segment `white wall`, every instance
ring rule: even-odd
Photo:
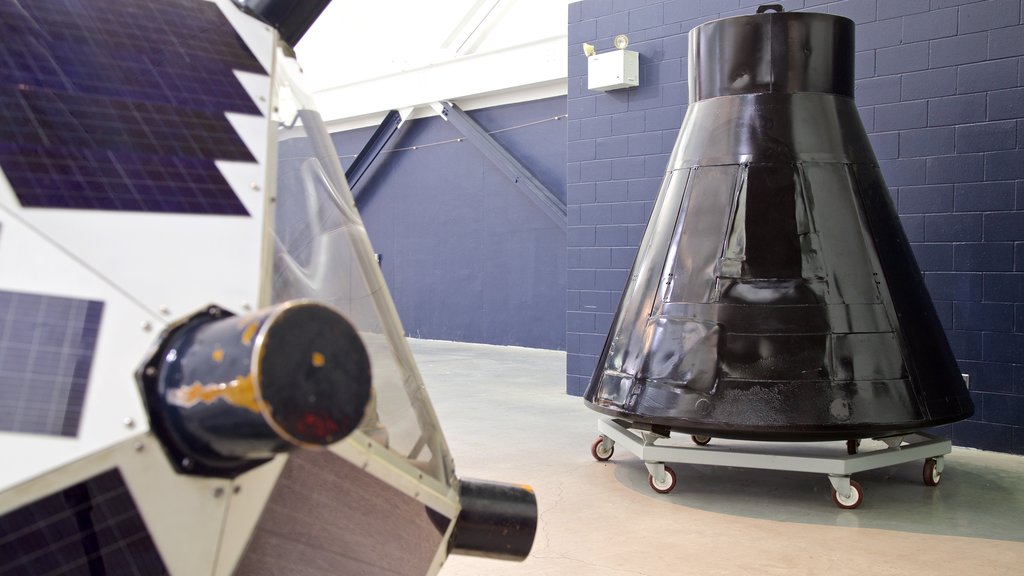
[[[567,66],[567,0],[446,0],[432,3],[413,0],[334,0],[295,49],[306,74],[306,86],[315,96],[322,114],[332,129],[346,129],[378,123],[387,110],[420,107],[439,100],[455,100],[468,109],[566,94]]]

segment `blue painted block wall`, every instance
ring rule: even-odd
[[[360,182],[358,205],[374,249],[382,255],[382,270],[407,333],[410,337],[564,350],[566,273],[565,228],[549,218],[456,128],[435,116],[409,121],[397,133]],[[470,116],[553,193],[565,199],[565,98],[559,97],[471,111]],[[344,166],[348,166],[372,134],[374,127],[331,134]]]
[[[941,430],[959,445],[1024,454],[1024,9],[1022,0],[782,0],[787,10],[809,10],[843,15],[857,22],[856,98],[865,125],[962,371],[970,375],[976,416]],[[580,396],[592,375],[687,106],[687,32],[698,24],[720,17],[754,13],[757,0],[583,0],[569,5],[567,184],[568,188],[567,393]],[[628,34],[631,49],[640,52],[641,87],[605,93],[588,92],[583,41],[608,51],[613,35]]]

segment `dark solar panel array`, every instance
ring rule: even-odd
[[[4,291],[0,291],[0,431],[71,436],[77,435],[103,307],[103,302]]]
[[[27,575],[70,575],[93,576],[101,574],[148,576],[168,573],[120,473],[114,469],[0,516],[0,576]]]
[[[247,211],[214,165],[214,160],[255,161],[225,116],[225,112],[260,114],[232,70],[266,73],[215,4],[202,0],[0,0],[0,165],[23,206],[34,207],[246,215]]]

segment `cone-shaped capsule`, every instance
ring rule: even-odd
[[[593,409],[625,420],[720,437],[769,440],[818,440],[884,436],[960,420],[973,414],[972,404],[881,175],[853,99],[854,22],[822,13],[768,13],[708,22],[690,31],[689,66],[690,103],[668,169],[610,332],[584,400]]]

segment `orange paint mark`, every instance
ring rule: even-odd
[[[312,355],[312,365],[318,368],[323,367],[326,361],[325,357],[322,353],[314,351]]]
[[[258,323],[254,322],[248,325],[243,332],[242,337],[242,343],[246,346],[250,346],[254,339],[259,328]]]
[[[212,358],[214,362],[220,363],[223,361],[225,354],[224,350],[218,347],[213,350],[212,354]]]
[[[188,386],[175,389],[167,393],[169,403],[186,408],[200,403],[211,404],[218,400],[222,400],[231,405],[246,409],[256,413],[260,412],[259,406],[256,400],[251,375],[237,377],[229,382],[223,383],[203,384],[197,381]]]

